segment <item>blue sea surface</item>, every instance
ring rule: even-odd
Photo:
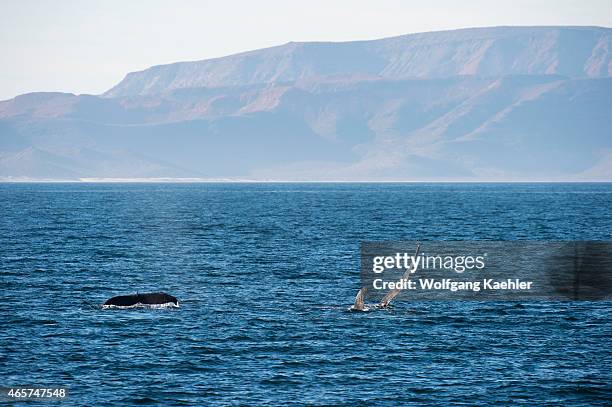
[[[68,386],[70,395],[63,405],[329,405],[478,405],[610,405],[612,394],[612,326],[610,302],[397,302],[392,309],[363,313],[346,312],[359,287],[359,242],[368,240],[612,240],[612,184],[59,184],[0,184],[0,271],[2,290],[0,321],[0,385]],[[103,310],[91,307],[114,295],[163,290],[179,298],[180,309]]]

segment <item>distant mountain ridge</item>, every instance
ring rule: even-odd
[[[595,27],[494,27],[416,34],[377,40],[342,43],[294,43],[210,60],[162,65],[131,74],[103,95],[76,95],[65,93],[30,93],[0,103],[0,179],[179,178],[279,180],[414,181],[581,180],[612,181],[612,29]]]
[[[610,56],[612,37],[611,29],[592,27],[494,27],[413,34],[376,40],[335,43],[328,42],[294,43],[207,60],[155,66],[140,72],[133,72],[104,95],[111,97],[160,93],[181,88],[237,86],[265,83],[283,82],[332,76],[359,76],[392,79],[419,78],[426,79],[465,75],[496,76],[524,74],[554,74],[572,77],[607,77],[612,75]]]

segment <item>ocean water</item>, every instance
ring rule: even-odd
[[[392,309],[365,313],[346,312],[359,286],[359,241],[364,240],[612,240],[612,184],[66,184],[0,184],[0,273],[2,288],[0,323],[0,385],[68,386],[70,395],[63,405],[404,405],[449,404],[609,405],[612,394],[612,326],[610,302],[397,302]],[[90,306],[118,294],[161,290],[171,293],[182,301],[179,309],[101,310]]]

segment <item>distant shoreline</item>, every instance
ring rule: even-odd
[[[106,184],[110,183],[121,184],[129,183],[132,184],[143,183],[192,184],[196,183],[209,184],[238,184],[242,183],[255,184],[327,184],[605,184],[612,183],[612,180],[493,180],[278,180],[244,179],[215,179],[193,178],[91,178],[69,179],[4,179],[0,178],[0,184],[74,183],[79,184],[93,183]]]

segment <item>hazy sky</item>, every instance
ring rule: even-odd
[[[101,93],[122,79],[127,72],[144,69],[152,65],[188,60],[195,60],[221,56],[237,52],[276,45],[292,41],[339,41],[377,38],[416,32],[479,26],[512,25],[594,25],[612,27],[612,0],[432,0],[412,1],[310,0],[301,2],[285,0],[236,1],[232,0],[210,1],[107,0],[103,1],[68,1],[0,0],[0,56],[0,100],[30,91],[61,91],[77,93]]]

